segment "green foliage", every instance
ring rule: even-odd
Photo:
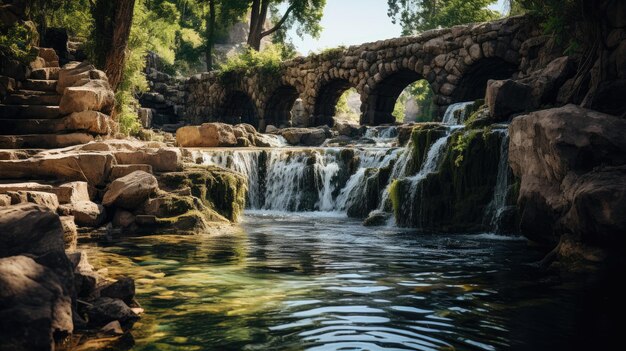
[[[138,102],[132,93],[126,90],[118,90],[115,96],[116,98],[117,113],[116,117],[120,128],[120,133],[127,135],[136,135],[140,132],[141,128],[137,113]]]
[[[23,63],[31,62],[37,55],[37,50],[34,46],[38,39],[37,31],[32,26],[32,22],[27,22],[24,24],[15,23],[15,25],[9,28],[5,34],[0,34],[0,56],[8,57],[19,61]]]
[[[219,66],[219,75],[224,79],[228,79],[234,75],[248,75],[256,72],[261,74],[274,77],[280,74],[280,67],[282,60],[282,48],[278,45],[274,44],[268,46],[265,50],[258,52],[249,48],[240,54],[229,59],[224,63]]]
[[[358,123],[360,118],[360,111],[356,111],[349,106],[348,99],[351,95],[358,94],[355,88],[349,88],[340,96],[337,102],[336,107],[336,117],[340,119],[352,122]]]
[[[63,28],[67,29],[69,35],[84,39],[88,38],[90,31],[93,26],[93,20],[88,10],[88,0],[80,0],[76,1],[67,1],[61,10],[50,12],[49,27]]]
[[[405,88],[398,98],[394,107],[393,115],[397,121],[403,121],[406,114],[406,105],[409,100],[413,99],[418,107],[418,114],[416,118],[416,122],[426,122],[433,121],[436,116],[436,106],[434,102],[434,94],[428,82],[428,81],[422,79],[415,82]]]
[[[398,23],[402,26],[404,35],[416,34],[431,29],[442,27],[450,27],[455,25],[476,22],[482,22],[496,19],[501,16],[498,12],[488,9],[488,6],[496,3],[496,0],[388,0],[389,9],[388,14],[394,23]]]
[[[511,12],[522,13],[527,13],[537,18],[545,33],[550,35],[554,35],[558,44],[563,44],[566,48],[565,53],[569,54],[582,52],[582,47],[581,42],[584,42],[586,38],[577,37],[577,34],[582,34],[578,24],[584,22],[584,15],[586,11],[583,0],[509,0],[510,4]]]
[[[465,159],[466,153],[471,142],[474,138],[480,134],[480,130],[470,130],[457,135],[453,145],[453,151],[456,156],[454,160],[455,167],[460,167]]]
[[[343,57],[347,49],[347,47],[343,46],[337,46],[339,47],[323,49],[319,54],[312,55],[313,58],[318,60],[319,61],[329,61],[339,59]]]

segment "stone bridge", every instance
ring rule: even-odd
[[[332,125],[337,101],[344,91],[352,87],[360,94],[361,102],[360,122],[364,125],[377,125],[394,122],[392,114],[396,100],[405,87],[421,78],[427,80],[435,95],[435,102],[441,116],[449,104],[483,98],[488,79],[504,79],[523,76],[538,64],[539,51],[543,49],[546,39],[527,17],[513,17],[493,22],[465,25],[429,31],[417,36],[403,37],[332,50],[283,62],[277,71],[256,71],[244,73],[229,73],[220,75],[216,72],[209,72],[190,77],[185,84],[187,121],[194,124],[211,121],[234,123],[245,122],[264,130],[266,125],[316,126],[325,124]],[[291,120],[290,111],[297,97],[302,99],[305,118]]]

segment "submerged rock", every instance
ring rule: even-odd
[[[122,300],[106,297],[101,297],[93,301],[89,306],[88,305],[85,309],[89,325],[93,327],[101,327],[113,321],[119,321],[121,325],[128,327],[138,320],[139,316],[127,305]]]
[[[366,226],[382,226],[386,225],[388,221],[391,217],[391,215],[392,214],[381,211],[372,211],[366,219],[364,220],[363,225]]]

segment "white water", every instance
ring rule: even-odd
[[[437,172],[447,149],[450,133],[434,142],[429,148],[418,172],[409,174],[409,166],[411,162],[411,140],[405,148],[372,147],[364,148],[331,148],[327,147],[299,149],[293,148],[209,150],[195,150],[194,159],[201,158],[203,164],[215,165],[231,169],[244,175],[249,182],[248,208],[254,210],[289,212],[316,211],[346,214],[350,209],[380,211],[389,211],[389,188],[394,179],[403,179],[411,185],[405,187],[406,197],[411,202],[405,204],[403,216],[409,216],[407,222],[420,224],[422,203],[421,185],[428,175]],[[502,213],[507,210],[506,201],[509,173],[507,153],[508,141],[507,131],[495,129],[495,132],[504,133],[500,151],[501,155],[493,198],[485,212],[485,225],[496,230]],[[387,183],[378,183],[382,168],[390,174]],[[394,126],[374,131],[378,133],[397,133]],[[372,196],[372,191],[378,191],[378,198]]]
[[[509,187],[509,179],[511,171],[509,165],[508,152],[509,138],[508,129],[498,129],[493,131],[503,134],[500,147],[500,158],[498,166],[498,171],[492,200],[488,205],[485,212],[485,218],[491,229],[497,233],[500,232],[500,223],[501,217],[507,209],[507,198]]]
[[[332,148],[317,148],[319,149],[297,150],[281,149],[257,150],[234,149],[230,150],[197,150],[194,159],[201,157],[203,164],[214,165],[234,170],[245,176],[249,181],[248,208],[255,209],[286,211],[301,211],[305,210],[326,211],[344,211],[358,200],[359,195],[365,191],[367,170],[372,169],[370,175],[374,175],[381,168],[389,166],[398,156],[399,149],[380,148],[354,149],[355,155],[358,159],[358,168],[343,184],[339,184],[339,174],[342,167],[341,150]],[[263,153],[267,156],[265,163],[265,182],[262,181],[260,171],[260,160]]]
[[[363,137],[374,140],[376,147],[390,147],[396,145],[397,141],[398,132],[397,127],[393,126],[387,127],[368,127]]]
[[[419,187],[423,180],[430,174],[436,172],[444,154],[449,138],[449,134],[438,139],[431,145],[418,173],[412,176],[406,178],[410,183],[410,194],[408,198],[410,202],[407,207],[411,209],[415,208],[416,194],[419,190]],[[414,211],[408,211],[408,217],[414,217]],[[422,196],[418,201],[422,202]],[[420,213],[419,217],[421,217]]]
[[[471,101],[469,102],[464,102],[456,103],[449,105],[446,111],[442,120],[442,123],[449,125],[460,125],[464,122],[467,117],[465,108],[475,102]]]

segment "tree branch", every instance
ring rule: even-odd
[[[270,29],[261,33],[261,37],[264,37],[273,33],[280,29],[280,28],[284,23],[287,19],[292,10],[294,10],[294,5],[291,5],[276,25]]]

